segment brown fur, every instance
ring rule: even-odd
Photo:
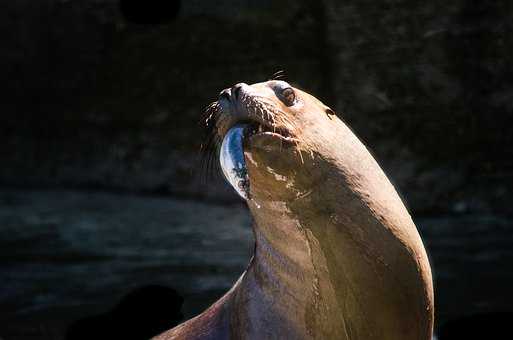
[[[366,148],[342,121],[333,115],[332,111],[311,95],[296,89],[297,103],[290,107],[284,106],[272,89],[277,80],[243,87],[236,107],[221,109],[216,120],[217,131],[221,137],[237,121],[255,121],[275,128],[287,136],[255,134],[246,141],[245,153],[251,188],[251,199],[248,204],[255,221],[256,251],[249,267],[232,289],[223,298],[201,315],[161,335],[158,339],[284,339],[431,340],[433,325],[433,291],[430,267],[423,244],[412,220],[392,185]]]

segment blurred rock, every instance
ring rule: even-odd
[[[141,23],[131,16],[124,16],[122,3],[116,0],[37,1],[18,0],[4,3],[0,16],[3,34],[1,59],[4,74],[0,154],[0,184],[11,186],[49,186],[95,188],[166,193],[233,201],[238,199],[218,178],[205,181],[197,159],[202,137],[198,121],[204,107],[214,99],[220,90],[239,81],[252,82],[265,80],[277,70],[285,70],[289,80],[320,98],[346,120],[371,149],[415,212],[452,211],[459,202],[469,202],[464,211],[512,211],[504,198],[513,188],[513,136],[507,128],[513,120],[513,75],[509,60],[513,44],[512,10],[508,1],[482,2],[476,1],[413,3],[402,0],[376,2],[364,1],[245,1],[225,0],[213,3],[201,1],[182,1],[177,12],[162,13],[165,20]]]

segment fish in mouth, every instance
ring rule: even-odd
[[[279,141],[281,147],[297,146],[299,141],[295,133],[298,127],[283,109],[302,105],[296,94],[296,90],[285,81],[275,80],[264,83],[255,84],[251,86],[244,83],[239,83],[230,88],[223,90],[219,95],[219,99],[207,107],[205,121],[209,137],[204,149],[211,159],[211,153],[218,153],[222,173],[227,181],[244,200],[250,199],[250,179],[248,175],[244,153],[245,147],[253,138],[269,138]],[[279,105],[275,99],[279,100]]]

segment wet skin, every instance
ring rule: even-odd
[[[431,339],[433,326],[433,293],[431,272],[426,253],[415,226],[394,188],[366,148],[343,122],[326,106],[314,97],[281,81],[269,81],[252,85],[239,84],[221,93],[213,119],[217,133],[222,139],[236,123],[251,126],[244,140],[244,157],[249,183],[247,204],[254,218],[255,252],[247,270],[225,296],[199,316],[161,335],[159,339],[347,339],[424,340]]]

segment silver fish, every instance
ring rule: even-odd
[[[244,132],[247,127],[247,124],[238,124],[231,128],[226,134],[221,145],[220,156],[220,164],[225,178],[243,199],[248,200],[249,198],[249,188],[250,184],[244,157],[244,149],[243,145],[244,137]]]

